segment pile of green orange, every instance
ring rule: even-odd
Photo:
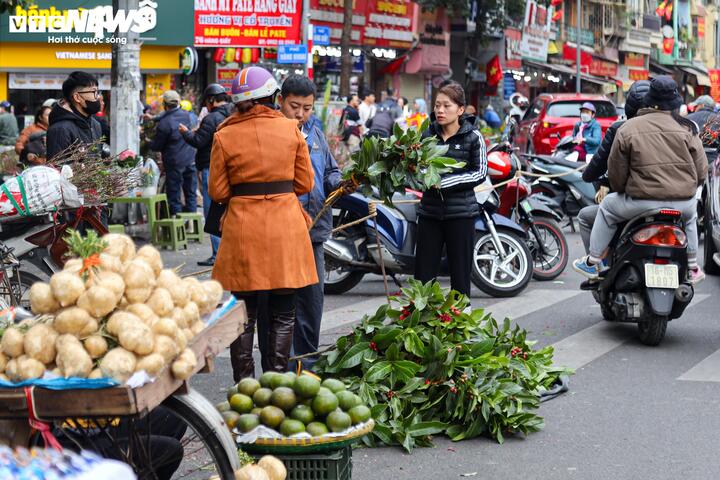
[[[228,401],[220,403],[217,407],[229,428],[245,433],[262,424],[277,431],[285,437],[305,432],[314,437],[325,435],[330,432],[341,432],[354,425],[368,421],[371,416],[370,409],[363,404],[359,396],[347,390],[343,382],[335,379],[326,379],[322,382],[313,375],[288,373],[266,372],[257,380],[250,378],[243,379],[236,385],[229,388],[227,393]]]

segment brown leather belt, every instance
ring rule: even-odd
[[[267,195],[289,193],[294,193],[293,181],[278,181],[276,182],[240,183],[242,184],[231,185],[231,191],[233,196],[246,196]]]

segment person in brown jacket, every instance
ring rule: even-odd
[[[697,264],[698,239],[696,218],[697,214],[697,191],[707,177],[708,163],[696,124],[678,114],[678,109],[683,102],[674,80],[667,76],[660,76],[653,79],[645,99],[646,108],[639,110],[636,117],[627,121],[617,132],[608,160],[608,175],[613,192],[605,197],[601,204],[591,233],[589,255],[575,262],[573,266],[579,272],[591,278],[597,278],[602,260],[619,224],[647,211],[660,208],[676,209],[682,212],[688,241],[688,263],[690,282],[697,283],[704,279],[704,274]]]
[[[231,92],[237,110],[220,125],[214,137],[210,161],[209,195],[217,202],[228,206],[222,221],[222,238],[213,271],[213,277],[238,298],[245,301],[248,312],[248,322],[243,333],[231,346],[231,361],[235,380],[253,376],[255,371],[252,352],[259,294],[266,291],[269,295],[270,321],[267,340],[270,366],[273,371],[286,371],[292,342],[295,319],[295,290],[319,282],[308,229],[310,222],[297,197],[312,191],[314,175],[308,148],[296,120],[288,119],[274,107],[278,84],[269,72],[259,67],[249,67],[242,70],[234,80]]]
[[[19,135],[15,144],[15,150],[18,155],[21,155],[32,135],[40,132],[47,131],[49,123],[49,114],[52,108],[48,106],[42,106],[36,113],[34,123],[23,129]]]

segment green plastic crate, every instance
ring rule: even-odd
[[[351,480],[352,476],[352,448],[349,446],[339,450],[322,454],[317,453],[302,455],[292,454],[294,455],[274,455],[281,460],[282,460],[287,470],[287,480]],[[252,454],[258,459],[263,455]]]

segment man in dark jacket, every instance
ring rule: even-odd
[[[720,145],[717,138],[709,133],[720,131],[720,116],[715,111],[715,101],[710,95],[702,95],[695,100],[696,110],[687,116],[688,119],[693,121],[698,125],[700,134],[709,163],[713,163],[717,157],[717,152]]]
[[[609,191],[610,184],[607,177],[608,165],[608,159],[616,133],[626,120],[622,120],[614,123],[609,127],[599,148],[583,172],[582,177],[585,182],[591,182],[595,184],[597,191],[595,199],[597,204],[585,207],[578,213],[579,229],[586,253],[589,253],[590,236],[600,203]],[[641,80],[633,83],[628,93],[625,106],[625,112],[628,120],[635,117],[639,109],[644,108],[644,99],[650,87],[650,82],[646,80]]]
[[[365,125],[368,130],[366,134],[368,136],[375,136],[381,138],[389,138],[392,134],[395,120],[393,108],[384,102],[379,105],[378,106],[374,117],[368,120]]]
[[[171,216],[183,212],[197,212],[196,196],[197,184],[195,165],[195,149],[184,141],[179,129],[180,124],[191,126],[191,120],[188,113],[180,108],[180,96],[175,90],[169,90],[163,93],[163,102],[165,111],[160,117],[157,124],[156,135],[150,145],[150,150],[162,152],[162,160],[166,176],[166,189]],[[181,189],[185,199],[185,206],[181,200]]]
[[[218,84],[210,84],[204,91],[202,99],[202,106],[206,107],[210,113],[204,117],[199,127],[194,132],[186,126],[180,123],[179,130],[185,142],[197,149],[195,160],[195,166],[200,175],[201,187],[203,198],[203,209],[206,219],[209,211],[211,200],[208,189],[208,182],[210,162],[210,156],[212,148],[213,138],[218,126],[233,112],[233,106],[230,97],[222,86]],[[209,259],[196,263],[201,266],[213,266],[221,238],[211,235],[212,255]]]
[[[310,217],[314,218],[323,207],[326,197],[341,185],[341,175],[336,162],[330,153],[328,145],[321,130],[309,123],[316,92],[313,82],[303,75],[290,75],[283,83],[279,100],[280,110],[286,117],[297,120],[308,145],[315,177],[313,189],[310,193],[299,197],[301,204]],[[320,325],[323,310],[324,294],[324,280],[325,273],[323,243],[330,238],[332,226],[332,213],[329,209],[317,222],[310,231],[319,283],[297,290],[296,319],[293,343],[294,355],[301,355],[317,351],[319,345]],[[303,366],[308,369],[315,362],[314,358],[303,359]]]
[[[49,116],[49,127],[47,131],[47,157],[49,161],[76,142],[85,145],[93,144],[102,137],[101,126],[93,116],[100,111],[101,105],[99,98],[100,94],[97,79],[87,72],[77,71],[71,73],[62,85],[63,99],[55,104]]]

